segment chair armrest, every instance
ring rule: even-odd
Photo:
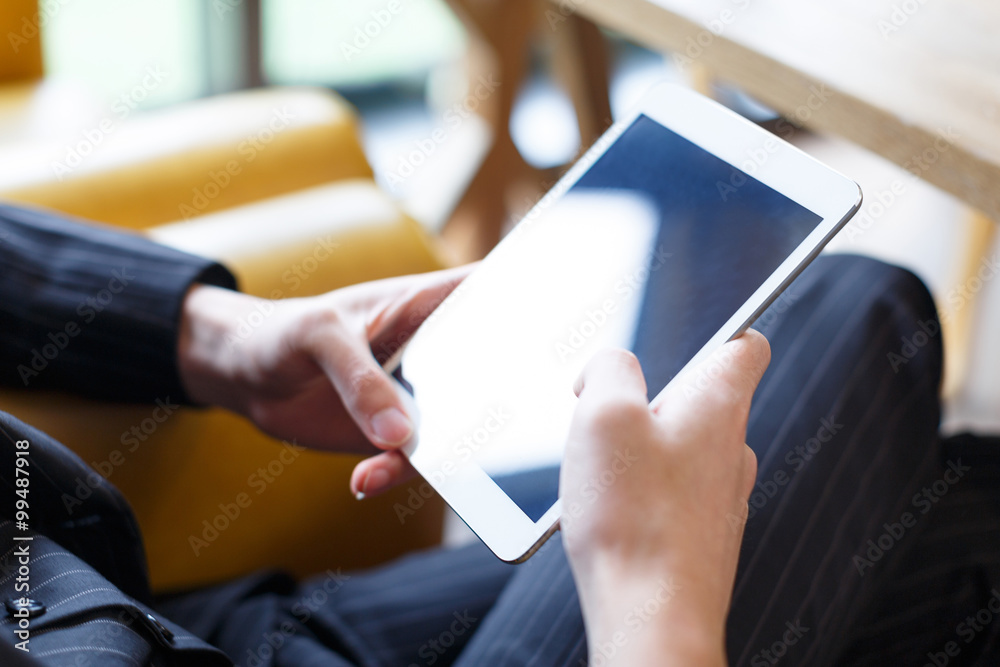
[[[30,142],[3,146],[0,150],[0,199],[57,209],[67,214],[137,229],[213,212],[324,183],[349,178],[372,176],[358,139],[355,113],[341,98],[326,90],[299,88],[274,88],[220,96],[122,120],[113,112],[76,136],[76,144]]]
[[[245,293],[268,298],[315,295],[359,282],[444,268],[444,264],[432,241],[417,223],[402,213],[372,180],[352,179],[316,187],[187,221],[151,228],[147,233],[156,241],[195,254],[219,260],[233,271]]]

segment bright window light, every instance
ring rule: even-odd
[[[349,2],[332,2],[328,0],[263,0],[264,66],[268,80],[277,83],[313,83],[333,86],[374,84],[424,74],[436,64],[459,57],[464,52],[464,29],[442,0],[353,0]]]
[[[127,94],[137,108],[151,108],[197,97],[205,93],[207,88],[204,50],[205,10],[200,0],[174,0],[167,2],[124,0],[89,0],[85,2],[62,3],[42,28],[46,74],[53,77],[69,79],[83,83],[91,90],[111,101]]]

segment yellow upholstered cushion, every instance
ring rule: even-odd
[[[371,172],[357,138],[356,118],[351,108],[335,94],[318,89],[274,88],[216,97],[118,121],[113,114],[96,120],[94,126],[77,133],[75,141],[4,145],[0,152],[0,199],[49,207],[76,216],[137,229],[200,215],[344,178],[371,177]]]
[[[157,590],[183,588],[221,580],[265,567],[280,567],[300,576],[329,569],[367,566],[439,542],[443,507],[439,498],[411,500],[409,486],[385,497],[358,502],[348,492],[349,475],[357,458],[291,449],[257,431],[248,421],[222,410],[171,409],[98,403],[66,396],[7,390],[0,392],[0,407],[70,444],[79,455],[121,489],[134,508],[145,538],[152,582]],[[149,231],[160,242],[227,262],[251,293],[263,296],[306,296],[364,280],[435,269],[442,267],[420,226],[400,213],[370,180],[359,179],[326,185]],[[396,503],[419,503],[417,514],[396,515]],[[79,493],[87,493],[86,480],[82,480]]]
[[[331,183],[188,221],[153,228],[147,232],[154,240],[191,253],[220,260],[237,275],[242,291],[262,297],[279,298],[319,294],[348,285],[389,276],[427,271],[443,266],[426,234],[419,225],[401,213],[391,200],[369,179],[356,179]]]
[[[225,579],[265,567],[279,567],[300,575],[340,568],[364,567],[440,541],[443,507],[435,497],[401,523],[393,507],[395,503],[407,503],[408,487],[397,490],[385,497],[358,502],[348,492],[348,476],[356,458],[292,449],[264,436],[246,420],[219,409],[201,410],[96,403],[68,396],[0,390],[0,408],[72,445],[75,452],[122,490],[138,517],[145,541],[154,590],[184,588]],[[80,479],[75,494],[83,498],[89,491],[87,479]]]

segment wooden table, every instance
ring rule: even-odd
[[[1000,4],[993,0],[618,0],[559,0],[560,5],[570,4],[582,15],[652,49],[670,52],[682,67],[704,66],[720,79],[731,81],[777,111],[807,127],[840,135],[885,157],[960,198],[995,221],[1000,219]]]
[[[997,233],[997,226],[985,220],[1000,221],[1000,4],[993,0],[660,0],[556,0],[563,6],[569,1],[582,16],[655,50],[670,52],[681,69],[706,70],[715,78],[728,80],[802,126],[842,136],[890,160],[962,200],[983,214],[974,216],[958,282],[963,284],[974,275]],[[950,315],[945,321],[946,397],[958,392],[969,366],[974,307],[949,312],[950,304],[938,304]]]

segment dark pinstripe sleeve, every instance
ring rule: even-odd
[[[143,237],[92,224],[73,221],[51,213],[0,205],[0,383],[8,386],[67,390],[96,398],[129,401],[145,401],[168,398],[177,403],[186,399],[178,373],[176,350],[181,305],[189,287],[195,283],[207,283],[235,289],[235,280],[229,271],[213,261],[183,253],[155,243]]]

